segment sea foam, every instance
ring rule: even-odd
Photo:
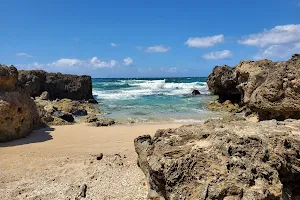
[[[165,95],[169,96],[184,95],[190,95],[193,90],[199,90],[201,94],[209,94],[208,88],[206,82],[177,83],[166,83],[166,80],[120,80],[122,81],[107,83],[103,83],[102,88],[93,88],[93,93],[98,99],[115,100],[130,100],[137,99],[144,96],[157,95]],[[109,90],[105,90],[106,88],[110,88]]]

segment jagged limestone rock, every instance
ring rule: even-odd
[[[146,136],[137,137],[134,142],[136,151],[138,155],[138,164],[148,179],[149,184],[149,198],[170,200],[185,199],[204,199],[226,199],[249,200],[272,199],[292,199],[300,198],[300,120],[287,120],[283,122],[274,121],[250,122],[240,117],[234,117],[221,120],[208,120],[204,124],[188,125],[175,129],[158,130],[154,137]]]

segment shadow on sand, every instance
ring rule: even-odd
[[[12,141],[4,143],[0,143],[0,148],[2,147],[6,147],[22,145],[33,143],[38,143],[53,139],[51,135],[50,136],[50,132],[55,130],[54,128],[46,127],[44,128],[43,128],[35,130],[27,136],[24,138],[19,139]]]

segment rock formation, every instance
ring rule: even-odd
[[[201,95],[201,94],[199,90],[193,90],[192,93],[193,96]]]
[[[221,102],[218,100],[214,101],[213,101],[206,106],[209,110],[223,112],[240,113],[246,108],[243,106],[238,105],[237,103],[233,103],[229,100],[223,101],[225,102]]]
[[[283,120],[289,118],[293,118],[300,119],[300,54],[295,54],[291,59],[285,62],[273,62],[269,60],[251,61],[241,61],[234,69],[227,66],[219,67],[215,67],[207,79],[207,83],[211,92],[216,95],[219,95],[220,101],[230,100],[246,106],[251,111],[258,114],[260,120],[273,119]]]
[[[41,95],[45,91],[47,91],[49,95],[49,99],[53,100],[66,98],[74,100],[87,100],[93,99],[92,92],[92,81],[90,76],[81,76],[65,74],[57,73],[48,73],[42,70],[19,70],[18,85],[28,92],[32,97],[36,97]]]
[[[226,101],[224,100],[229,100],[233,102],[240,101],[241,97],[241,94],[237,87],[236,88],[237,80],[234,68],[228,67],[230,66],[224,65],[226,66],[217,66],[214,68],[212,73],[208,76],[207,81],[207,82],[210,92],[216,95],[219,95],[219,98],[221,102]]]
[[[102,114],[102,111],[97,107],[91,104],[83,102],[67,99],[55,100],[53,101],[43,100],[44,95],[42,93],[41,97],[36,97],[35,102],[39,108],[39,112],[40,116],[44,123],[48,124],[49,125],[66,125],[73,124],[74,120],[73,116],[77,117],[78,116],[85,116],[89,114],[87,113]]]
[[[92,126],[98,127],[105,126],[110,126],[116,124],[115,120],[107,118],[100,118],[95,115],[96,114],[91,114],[86,116],[81,119],[81,122],[85,123],[89,123]]]
[[[273,120],[256,123],[247,121],[243,118],[231,117],[231,119],[215,120],[208,120],[204,124],[192,125],[186,125],[176,129],[158,130],[153,138],[148,135],[136,138],[134,142],[136,151],[138,155],[138,164],[148,179],[149,185],[149,198],[154,199],[176,200],[181,199],[199,200],[214,199],[234,200],[291,199],[300,199],[300,120],[288,120],[281,122]]]
[[[8,67],[0,64],[0,142],[4,142],[23,137],[30,133],[34,129],[41,125],[40,120],[36,106],[34,102],[29,95],[17,86],[18,72],[14,66]]]

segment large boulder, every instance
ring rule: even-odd
[[[285,199],[300,199],[300,121],[292,120],[281,122],[274,121],[250,122],[238,117],[231,117],[235,119],[209,120],[203,124],[193,125],[186,125],[176,129],[158,130],[153,137],[147,135],[136,138],[134,142],[135,148],[138,155],[138,164],[146,176],[148,182],[150,199],[163,199],[167,200],[188,199],[192,200],[197,199],[202,200],[209,199],[240,200]]]
[[[46,81],[44,86],[44,90],[49,92],[50,98],[51,99],[57,99],[55,98],[61,99],[66,98],[74,100],[88,100],[92,98],[93,98],[92,93],[92,80],[90,76],[79,76],[66,74],[56,73],[48,73],[46,77]]]
[[[295,54],[290,60],[283,62],[273,62],[269,60],[251,61],[242,61],[235,68],[230,68],[226,66],[222,67],[215,67],[212,73],[208,78],[207,81],[210,91],[214,94],[219,95],[220,101],[230,100],[234,97],[235,100],[237,100],[239,105],[244,105],[253,112],[258,114],[260,120],[273,119],[283,120],[289,118],[293,118],[300,119],[300,54]]]
[[[41,93],[45,91],[44,89],[43,91],[45,81],[46,79],[46,72],[42,70],[19,70],[18,81],[19,88],[20,87],[24,89],[30,96],[35,97],[41,95]]]
[[[34,102],[28,94],[17,87],[17,83],[18,73],[16,68],[12,66],[10,67],[4,66],[0,66],[0,142],[6,142],[15,139],[23,137],[30,133],[34,129],[41,125],[39,117],[37,108]]]
[[[194,96],[201,95],[200,91],[195,89],[195,90],[192,91],[192,95]]]
[[[88,100],[93,99],[92,92],[92,80],[90,76],[80,76],[67,74],[55,73],[48,73],[42,70],[19,70],[19,79],[18,84],[28,92],[30,96],[34,97],[41,96],[42,92],[47,91],[51,100],[60,99],[66,98],[74,100]]]
[[[285,62],[273,62],[269,60],[263,60],[255,62],[251,61],[245,61],[236,66],[236,73],[238,78],[237,87],[242,93],[243,98],[242,99],[243,103],[254,112],[257,113],[261,120],[268,119],[274,119],[283,120],[289,118],[300,118],[300,55],[294,55],[291,59]]]
[[[220,101],[230,100],[233,102],[240,101],[241,95],[240,91],[237,89],[236,85],[237,79],[236,74],[234,68],[224,65],[226,66],[216,66],[213,70],[213,71],[208,77],[206,81],[210,90],[211,94],[219,95]]]
[[[2,91],[11,90],[15,89],[17,81],[18,73],[16,68],[12,66],[10,67],[5,66],[0,64],[0,90]]]

